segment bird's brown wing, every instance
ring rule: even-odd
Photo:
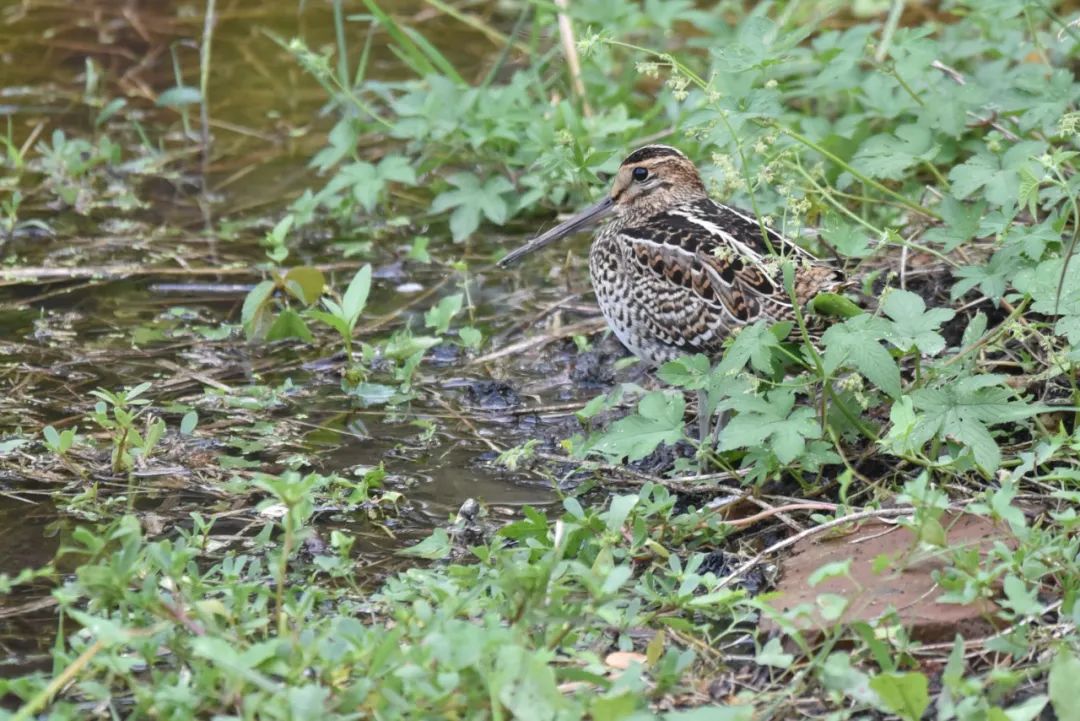
[[[780,319],[791,317],[791,302],[782,284],[779,252],[797,262],[796,278],[803,274],[797,267],[816,262],[812,256],[772,230],[767,230],[770,244],[765,243],[760,226],[740,211],[706,200],[669,209],[625,228],[619,233],[628,245],[641,281],[650,289],[660,289],[682,289],[681,306],[655,307],[654,314],[660,324],[677,322],[700,306],[701,314],[720,332],[764,318]]]

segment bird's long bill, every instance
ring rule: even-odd
[[[526,255],[542,248],[572,233],[589,227],[611,211],[614,202],[608,195],[600,202],[576,214],[562,223],[528,242],[524,245],[509,253],[498,262],[501,267],[507,267]]]

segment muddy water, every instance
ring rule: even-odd
[[[136,212],[115,214],[103,207],[83,216],[45,205],[24,207],[24,216],[48,220],[55,233],[22,232],[0,248],[5,267],[90,268],[135,262],[142,270],[133,274],[47,277],[32,281],[0,273],[0,441],[19,431],[34,439],[46,423],[68,428],[93,406],[89,390],[155,381],[154,406],[196,402],[203,392],[200,381],[182,378],[189,368],[230,387],[293,385],[269,415],[298,433],[299,441],[245,456],[280,470],[285,455],[299,453],[324,474],[386,464],[388,486],[402,491],[408,500],[401,517],[387,520],[384,531],[375,532],[362,520],[327,511],[325,524],[355,530],[360,551],[392,551],[446,521],[466,498],[477,498],[504,515],[524,504],[545,504],[555,497],[549,480],[523,471],[511,472],[489,463],[496,451],[531,437],[562,438],[575,428],[567,411],[523,412],[530,406],[563,403],[582,395],[566,390],[592,370],[575,371],[568,341],[552,346],[545,355],[470,366],[454,347],[436,348],[420,371],[424,390],[404,418],[383,416],[377,409],[352,412],[326,354],[307,349],[271,349],[211,336],[224,323],[237,323],[245,289],[259,278],[249,267],[266,261],[257,241],[279,210],[313,180],[306,163],[323,142],[328,123],[319,113],[326,96],[268,36],[303,36],[313,49],[333,42],[333,22],[327,3],[267,3],[260,0],[219,0],[210,90],[214,140],[207,196],[199,191],[198,161],[181,155],[162,163],[161,178],[142,176],[136,193],[149,204]],[[100,104],[124,96],[144,129],[176,126],[175,113],[153,107],[152,96],[174,84],[175,66],[194,85],[201,20],[187,4],[46,1],[0,3],[0,113],[8,117],[17,143],[34,133],[46,140],[57,130],[84,136],[93,124],[82,93],[87,59],[93,60],[101,77]],[[19,454],[0,481],[0,574],[47,562],[77,518],[59,516],[48,502],[51,492],[76,493],[72,478],[34,471],[42,446],[33,441],[9,453]],[[445,279],[438,267],[403,269],[397,258],[401,245],[390,244],[371,257],[377,277],[369,306],[373,316],[398,314],[379,334],[413,320],[438,299],[438,292],[420,304],[398,289],[405,280],[429,289]],[[501,272],[477,272],[470,277],[480,326],[495,339],[530,315],[509,319],[503,308],[522,305],[523,293]],[[412,14],[428,36],[454,39],[447,51],[461,68],[477,67],[495,48],[460,24],[425,12],[424,2],[389,2],[402,17]],[[140,499],[138,508],[180,519],[193,508],[211,514],[225,505],[199,488],[185,468],[195,459],[178,457],[173,480]],[[317,236],[302,243],[289,262],[342,263],[342,255]],[[377,42],[369,74],[389,78],[406,75],[393,56]],[[528,295],[527,308],[543,308],[574,295],[564,287]],[[0,643],[10,650],[24,633],[0,609]],[[4,601],[8,608],[42,600],[31,587]],[[448,239],[433,238],[431,249],[442,258],[461,254]],[[203,407],[205,441],[227,433]],[[437,420],[434,436],[421,439],[413,418]],[[230,238],[204,231],[226,220],[238,221]],[[367,27],[353,21],[350,46],[359,50]],[[191,277],[175,270],[191,266],[223,269]],[[492,373],[510,381],[506,386],[490,386]],[[514,244],[521,238],[492,238],[486,242]],[[341,285],[352,272],[343,270],[334,279]],[[20,613],[21,625],[39,617]],[[456,292],[458,279],[439,292]]]

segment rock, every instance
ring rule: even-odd
[[[998,606],[990,600],[981,599],[969,604],[941,603],[936,600],[945,592],[935,582],[934,575],[947,567],[950,548],[975,548],[984,554],[998,541],[1015,548],[1015,540],[1005,527],[983,517],[966,514],[946,514],[939,520],[947,532],[947,547],[935,550],[913,549],[913,534],[908,529],[877,520],[863,524],[847,535],[811,537],[797,543],[788,557],[781,562],[776,594],[768,603],[780,613],[804,604],[815,610],[797,617],[796,624],[806,631],[824,631],[835,624],[877,620],[890,610],[894,610],[912,639],[927,643],[951,641],[958,632],[968,638],[992,632],[996,623],[1005,623],[996,617]],[[822,594],[836,594],[847,600],[847,606],[836,622],[825,619],[816,601]],[[812,587],[808,580],[821,566],[851,558],[849,575],[829,578]],[[875,561],[883,555],[890,559],[880,573],[874,571]],[[763,619],[762,630],[770,633],[779,629],[771,619]]]

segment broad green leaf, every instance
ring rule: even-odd
[[[174,86],[161,93],[157,98],[156,105],[160,107],[180,107],[200,103],[202,100],[202,96],[198,88],[187,86]]]
[[[447,333],[451,322],[454,317],[462,308],[464,298],[463,294],[459,293],[442,298],[437,305],[429,309],[425,314],[425,326],[434,330],[434,332],[440,335]]]
[[[1048,694],[1055,713],[1059,721],[1080,721],[1080,706],[1077,702],[1077,681],[1080,677],[1080,662],[1070,648],[1063,643],[1058,648],[1056,654],[1051,662],[1048,680]]]
[[[630,512],[638,502],[639,498],[637,495],[630,494],[628,495],[617,495],[612,497],[609,508],[605,515],[605,519],[608,529],[614,531],[621,529]]]
[[[955,316],[953,309],[937,308],[926,311],[923,299],[910,291],[894,289],[888,292],[881,306],[882,311],[893,320],[893,325],[887,337],[899,350],[908,351],[914,346],[923,354],[935,355],[945,348],[944,338],[936,331],[942,324]]]
[[[377,167],[379,177],[383,179],[407,185],[417,185],[417,177],[414,169],[410,164],[408,159],[400,155],[388,155],[381,160]]]
[[[323,293],[325,288],[325,277],[320,269],[308,266],[299,266],[290,269],[283,277],[283,284],[286,291],[306,305],[311,305],[316,302]]]
[[[783,669],[789,668],[794,660],[794,656],[783,651],[781,639],[777,636],[768,641],[762,649],[758,651],[755,657],[755,662],[761,665],[770,666]]]
[[[391,401],[398,394],[398,389],[393,386],[378,383],[360,382],[355,387],[350,389],[350,394],[358,399],[364,407],[369,407],[384,404]]]
[[[877,675],[870,680],[870,687],[877,693],[885,707],[906,721],[919,721],[929,705],[928,680],[922,673],[910,672],[903,673],[891,672]]]
[[[275,286],[273,281],[265,280],[257,284],[246,296],[242,307],[241,318],[248,340],[264,336],[267,321],[266,316]]]
[[[897,127],[893,135],[877,135],[866,141],[851,161],[852,166],[870,177],[891,180],[897,180],[903,177],[904,171],[918,163],[931,160],[938,154],[939,146],[934,143],[932,134],[929,128],[919,124],[910,124]]]
[[[763,396],[747,395],[730,401],[732,406],[738,409],[738,414],[724,427],[720,441],[720,451],[761,446],[769,448],[783,464],[790,463],[800,456],[804,450],[807,439],[820,438],[821,432],[814,410],[806,406],[794,408],[795,394],[788,390],[775,390]]]
[[[711,365],[709,358],[701,353],[688,356],[683,356],[663,364],[657,371],[658,377],[668,384],[693,390],[704,388],[708,384]]]
[[[500,646],[495,663],[495,672],[490,681],[499,701],[509,710],[512,718],[522,721],[554,721],[558,712],[568,704],[557,686],[550,651],[531,649],[512,644]]]
[[[431,207],[432,212],[439,213],[454,207],[450,220],[450,227],[454,241],[459,242],[473,233],[478,228],[482,215],[492,222],[500,225],[508,221],[510,209],[505,196],[514,190],[513,185],[505,177],[499,176],[492,177],[482,184],[477,176],[471,173],[459,172],[450,176],[448,180],[456,189],[444,191],[434,198]]]
[[[922,440],[937,434],[956,440],[970,448],[978,464],[988,472],[995,472],[1001,462],[1000,449],[990,434],[987,426],[1021,420],[1046,411],[1045,405],[1014,400],[1014,390],[1001,386],[1002,376],[986,374],[966,377],[938,388],[923,388],[911,392],[912,403],[921,412],[917,432]]]
[[[945,195],[937,209],[945,223],[944,227],[932,228],[925,234],[924,241],[936,242],[941,243],[945,252],[950,252],[962,244],[972,239],[979,231],[980,222],[986,210],[987,204],[983,199],[973,203],[966,203],[950,195]]]
[[[739,331],[731,345],[725,352],[716,372],[722,375],[737,372],[743,369],[748,361],[755,370],[762,372],[770,372],[772,364],[773,351],[781,346],[779,340],[767,321],[758,321],[743,328]]]
[[[350,329],[354,327],[360,315],[365,308],[371,285],[372,271],[370,264],[366,264],[357,271],[343,295],[341,308]]]
[[[1041,263],[1034,269],[1018,271],[1012,281],[1017,289],[1030,295],[1034,299],[1030,310],[1050,316],[1058,316],[1054,329],[1055,333],[1065,336],[1071,345],[1080,345],[1080,260],[1074,257],[1065,270],[1062,258],[1055,258]],[[1061,283],[1063,268],[1065,273],[1064,282]]]
[[[417,557],[432,560],[442,559],[449,555],[451,548],[449,534],[445,528],[439,527],[434,529],[429,536],[417,544],[401,549],[395,552],[399,555]]]
[[[296,338],[308,343],[314,342],[314,338],[303,319],[298,313],[290,308],[286,308],[280,312],[271,325],[266,334],[266,340],[273,341],[291,338]]]
[[[1038,601],[1036,589],[1029,589],[1025,582],[1013,574],[1008,574],[1003,583],[1003,589],[1005,598],[1000,601],[1001,605],[1011,610],[1019,616],[1037,616],[1042,613],[1043,605]]]
[[[343,338],[351,337],[351,329],[346,322],[337,314],[311,309],[305,310],[305,316],[315,319],[328,325],[339,333]]]
[[[631,462],[640,460],[651,453],[662,443],[674,444],[683,438],[683,418],[685,403],[681,393],[652,392],[644,396],[639,403],[638,412],[615,422],[593,447],[595,451],[617,458],[627,457]]]
[[[186,435],[190,435],[196,427],[198,422],[198,412],[193,410],[188,412],[182,417],[179,429],[181,434]]]
[[[894,398],[901,395],[901,382],[899,368],[889,352],[879,342],[890,334],[891,327],[888,321],[868,314],[863,314],[831,327],[823,334],[822,341],[825,347],[824,364],[826,372],[831,375],[840,367],[845,365],[852,367],[883,391]]]

